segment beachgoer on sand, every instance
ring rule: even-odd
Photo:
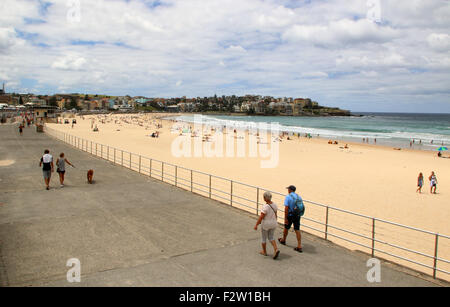
[[[69,162],[65,157],[64,153],[61,153],[59,158],[58,158],[56,162],[57,168],[57,173],[59,174],[60,182],[60,186],[63,187],[64,187],[65,172],[66,172],[65,167],[65,163],[73,167],[75,166]]]
[[[47,190],[51,189],[49,187],[51,177],[51,173],[54,171],[53,158],[50,154],[50,153],[48,149],[44,151],[44,154],[41,158],[40,162],[39,167],[43,166],[42,171],[43,169],[43,175],[46,187],[46,191]]]
[[[303,252],[302,247],[301,241],[300,224],[300,219],[304,212],[304,207],[302,198],[296,193],[296,187],[292,185],[287,187],[288,191],[288,195],[286,196],[284,204],[285,208],[285,222],[283,234],[283,238],[279,238],[278,240],[282,245],[286,245],[286,240],[288,233],[293,223],[297,239],[297,247],[293,249],[299,252]]]
[[[429,178],[430,184],[430,193],[435,194],[436,194],[437,180],[437,178],[434,172],[435,171],[433,171],[430,176]]]
[[[418,184],[417,182],[418,189],[415,191],[420,193],[423,191],[421,191],[423,186],[424,180],[423,175],[421,172],[418,177]]]
[[[272,194],[269,192],[265,192],[263,197],[266,203],[261,210],[261,214],[254,228],[255,232],[261,223],[262,241],[262,250],[260,253],[265,256],[267,256],[266,244],[267,238],[273,246],[274,252],[273,259],[277,259],[280,253],[279,249],[277,247],[274,237],[275,231],[278,225],[277,220],[277,212],[278,208],[277,205],[272,202]]]

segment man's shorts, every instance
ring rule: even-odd
[[[291,228],[292,224],[294,224],[294,230],[299,231],[300,229],[300,216],[288,216],[288,224],[285,224],[285,229],[288,230]]]
[[[48,179],[51,178],[51,170],[43,170],[43,175],[44,179]]]

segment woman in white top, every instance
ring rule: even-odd
[[[261,214],[253,230],[257,230],[258,227],[261,223],[262,233],[262,248],[263,250],[259,253],[267,257],[266,244],[268,238],[274,249],[274,254],[273,259],[277,259],[280,253],[280,252],[274,239],[274,234],[276,229],[278,225],[277,218],[277,213],[278,209],[276,205],[272,201],[272,194],[269,192],[264,192],[264,199],[266,203],[261,210]]]

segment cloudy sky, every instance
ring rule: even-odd
[[[433,112],[450,112],[450,1],[443,0],[154,0],[0,0],[0,82],[6,81],[8,92],[30,92],[42,94],[81,92],[115,95],[142,95],[150,97],[161,97],[259,94],[280,97],[309,97],[325,105],[336,106],[354,111]]]

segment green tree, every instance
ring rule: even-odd
[[[49,99],[49,105],[51,106],[55,106],[56,108],[57,104],[57,101],[55,96],[51,96]]]
[[[74,97],[70,97],[69,104],[69,109],[78,109],[78,107],[76,99]]]

